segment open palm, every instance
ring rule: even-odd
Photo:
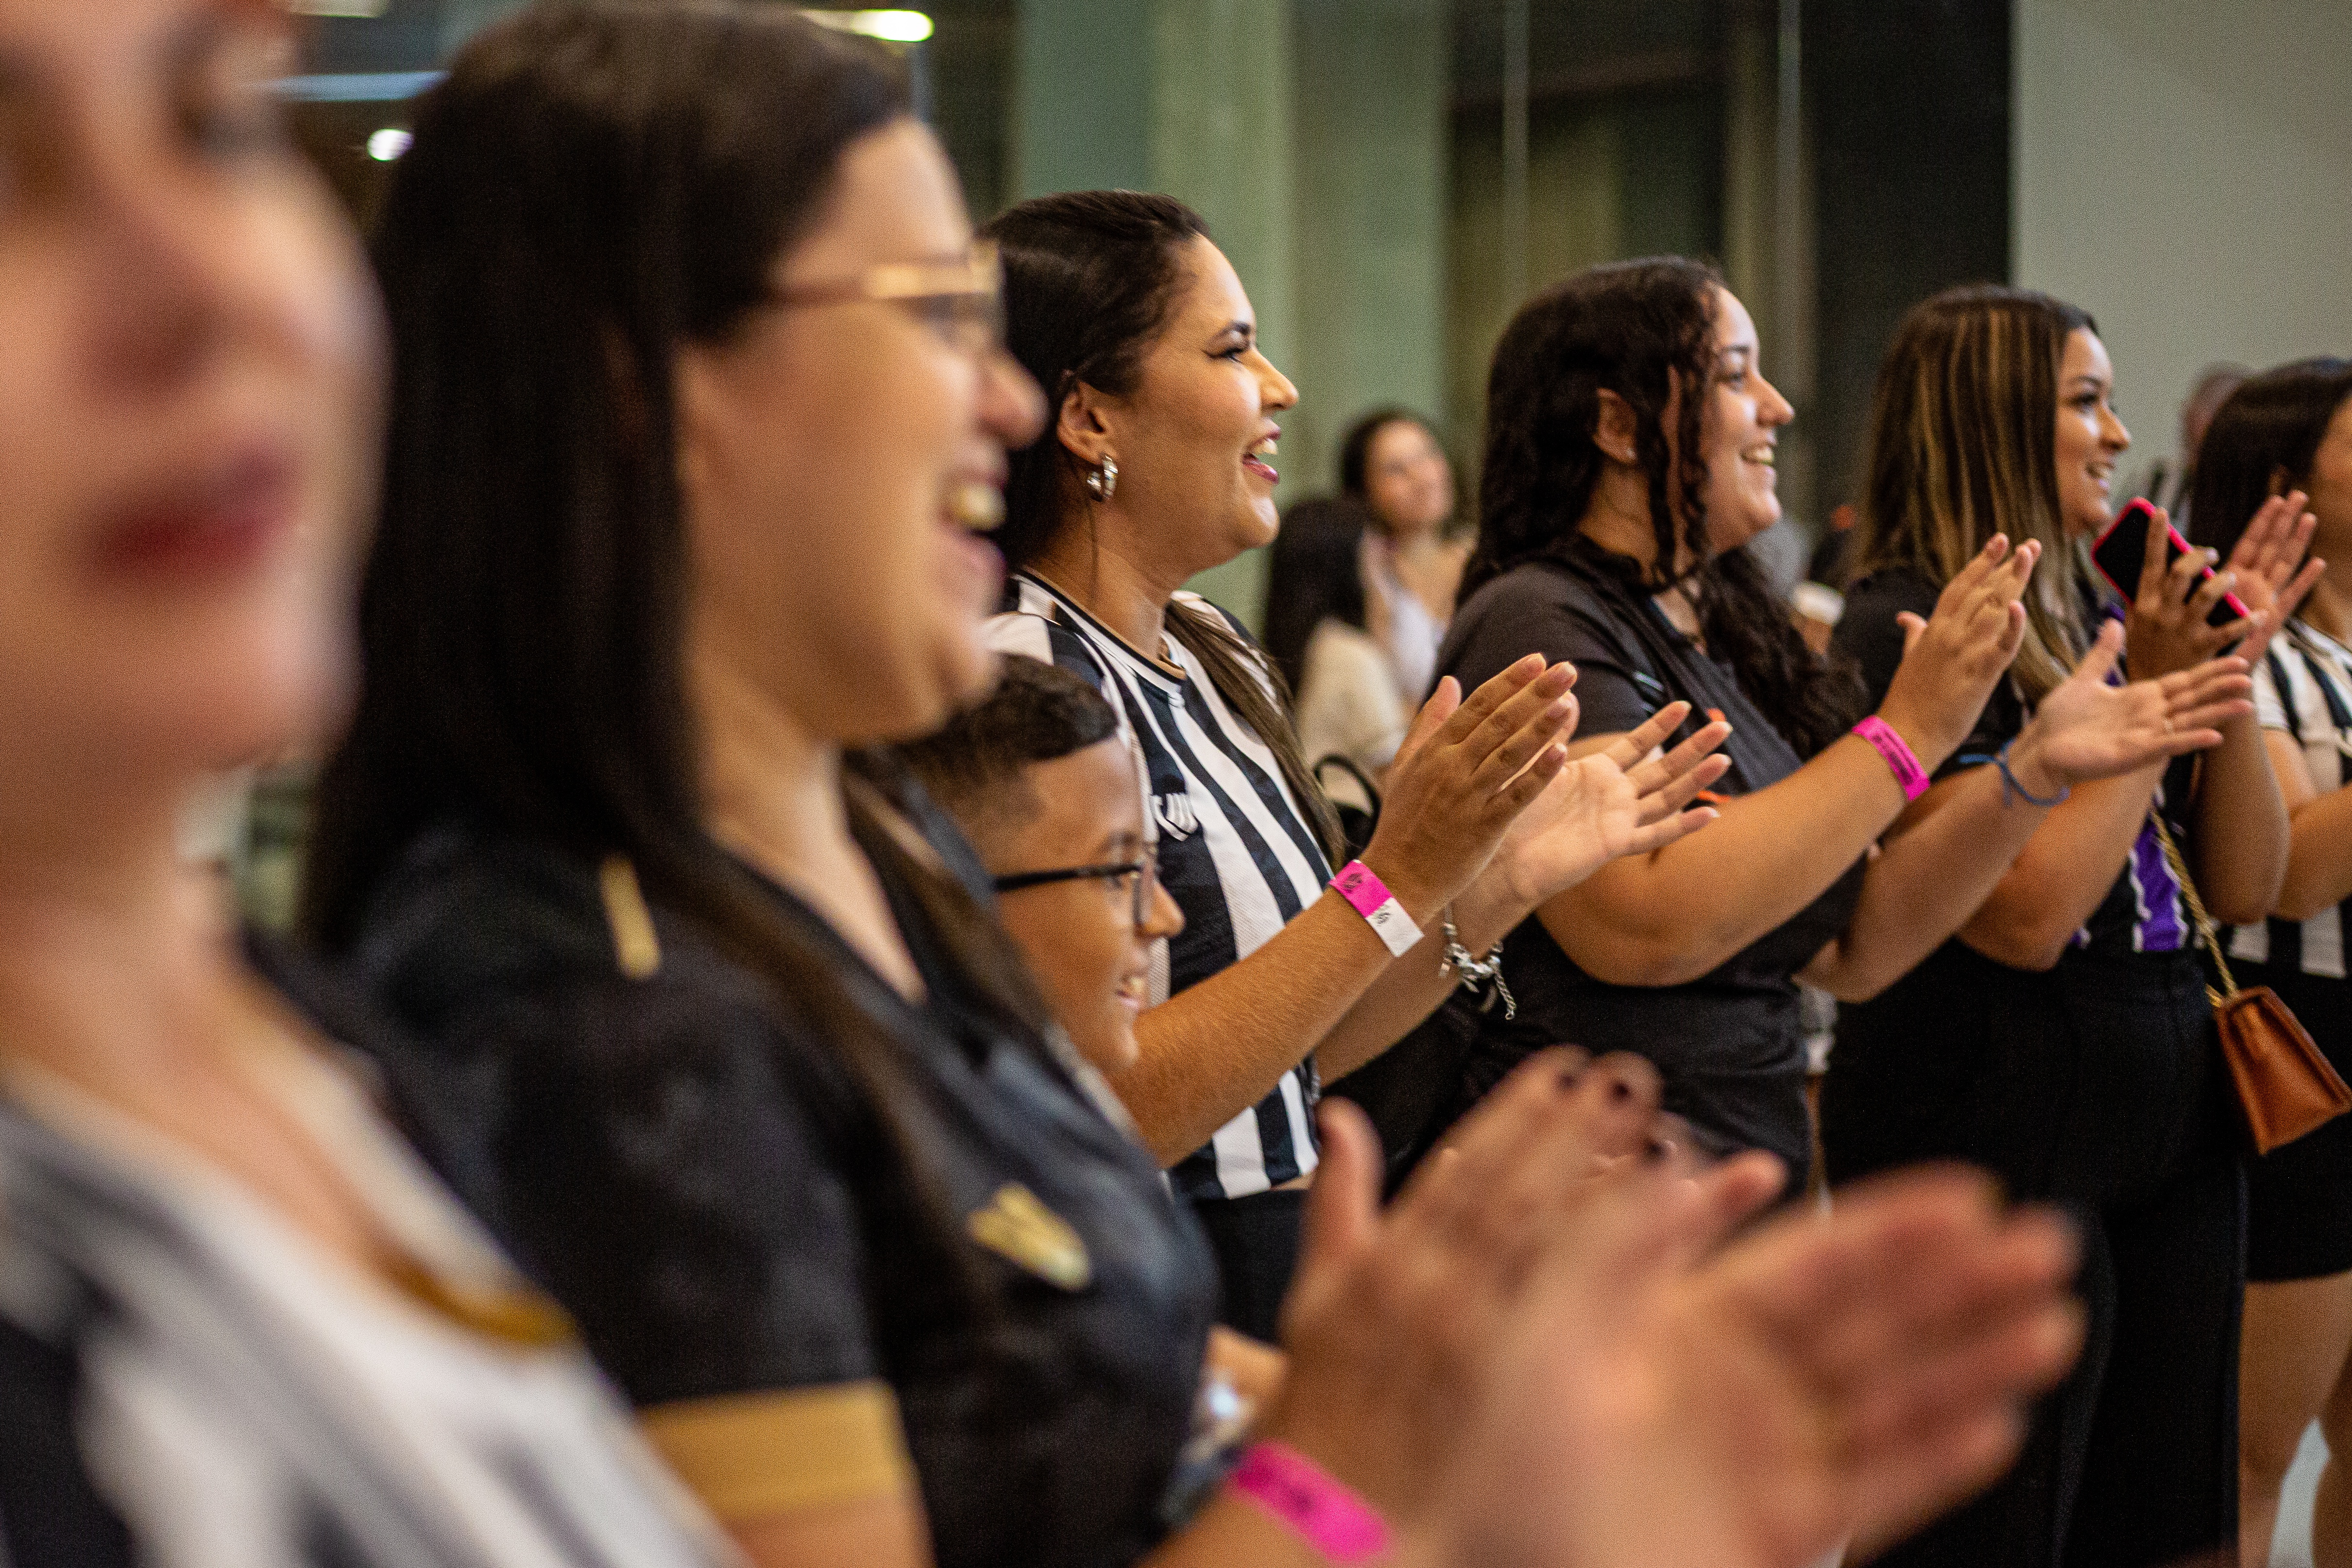
[[[1480,1419],[1456,1447],[1455,1562],[1496,1568],[1576,1563],[1596,1568],[1801,1568],[1855,1532],[1880,1542],[1897,1538],[1995,1478],[2016,1449],[2025,1403],[2064,1372],[2079,1339],[2078,1317],[2063,1296],[2073,1257],[2065,1229],[2046,1215],[2000,1213],[1981,1180],[1948,1171],[1910,1173],[1843,1196],[1829,1219],[1786,1215],[1704,1260],[1692,1259],[1636,1176],[1613,1215],[1588,1205],[1576,1246],[1556,1255],[1517,1327],[1526,1337],[1492,1363],[1510,1373],[1485,1390]]]
[[[2220,744],[2220,723],[2251,710],[2246,661],[2242,656],[2217,658],[2163,678],[2113,685],[2109,679],[2124,644],[2121,623],[2110,620],[2074,674],[2050,691],[2020,740],[2050,774],[2068,785],[2119,775],[2158,760]]]
[[[1657,850],[1714,819],[1712,807],[1685,808],[1729,767],[1729,759],[1716,753],[1731,729],[1719,720],[1704,727],[1669,753],[1650,755],[1689,716],[1689,703],[1675,702],[1606,747],[1568,763],[1520,816],[1506,837],[1501,852],[1511,893],[1529,904],[1538,903],[1579,883],[1612,858]]]

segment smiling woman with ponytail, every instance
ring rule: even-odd
[[[1024,202],[988,226],[1005,258],[1008,344],[1048,395],[1046,435],[1013,458],[999,543],[1015,574],[996,646],[1071,668],[1110,696],[1146,758],[1164,881],[1186,914],[1138,1030],[1141,1059],[1117,1085],[1181,1193],[1196,1203],[1223,1265],[1227,1321],[1267,1338],[1297,1253],[1302,1193],[1318,1163],[1312,1116],[1321,1079],[1362,1066],[1428,1015],[1456,983],[1444,959],[1447,915],[1470,952],[1483,952],[1546,891],[1588,873],[1603,855],[1660,841],[1704,819],[1676,816],[1713,736],[1676,757],[1679,794],[1636,807],[1623,773],[1570,773],[1498,857],[1507,828],[1559,773],[1575,712],[1570,668],[1530,658],[1499,673],[1465,702],[1451,682],[1433,698],[1388,777],[1386,809],[1361,864],[1430,940],[1400,955],[1344,898],[1322,896],[1343,856],[1331,811],[1307,773],[1274,665],[1231,616],[1181,588],[1192,576],[1275,538],[1276,420],[1299,395],[1259,349],[1248,295],[1198,216],[1171,197],[1089,191]],[[1591,809],[1555,819],[1579,783],[1602,786],[1574,796],[1587,808],[1613,797],[1625,808],[1612,838]]]

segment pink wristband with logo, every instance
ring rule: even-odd
[[[1852,732],[1864,739],[1883,756],[1908,801],[1915,801],[1929,789],[1930,781],[1915,754],[1898,733],[1880,717],[1874,714],[1855,724]]]
[[[1402,956],[1416,945],[1424,933],[1377,876],[1361,860],[1353,860],[1341,869],[1330,885],[1371,927],[1393,956]]]
[[[1274,1441],[1261,1441],[1249,1447],[1231,1478],[1232,1485],[1293,1531],[1318,1552],[1341,1565],[1370,1562],[1388,1549],[1391,1535],[1383,1520],[1362,1498],[1294,1449]]]

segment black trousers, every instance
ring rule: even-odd
[[[1216,1258],[1223,1289],[1220,1321],[1232,1329],[1270,1343],[1278,1342],[1279,1311],[1296,1268],[1301,1242],[1305,1188],[1274,1191],[1239,1198],[1195,1202],[1194,1208]]]
[[[1950,946],[1883,998],[1843,1015],[1823,1101],[1823,1134],[1833,1180],[1924,1158],[1962,1158],[1991,1169],[2016,1195],[2061,1206],[2080,1226],[2086,1344],[2074,1373],[2036,1408],[2017,1465],[1985,1494],[1878,1560],[1896,1568],[2161,1568],[2235,1545],[2237,1370],[2244,1264],[2245,1202],[2241,1135],[2197,965],[2157,955],[2101,962],[2072,954],[2051,974],[2023,974]]]

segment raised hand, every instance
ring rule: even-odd
[[[1538,1261],[1608,1176],[1649,1149],[1656,1123],[1658,1078],[1646,1063],[1622,1056],[1588,1064],[1580,1054],[1557,1049],[1532,1057],[1482,1101],[1384,1211],[1379,1205],[1380,1151],[1368,1121],[1342,1100],[1322,1103],[1323,1162],[1308,1197],[1301,1262],[1282,1314],[1289,1372],[1265,1430],[1305,1450],[1400,1521],[1420,1510],[1471,1409],[1471,1399]],[[1773,1190],[1769,1182],[1752,1194],[1751,1208]]]
[[[2235,651],[2250,664],[2262,658],[2274,634],[2293,616],[2326,567],[2323,559],[2305,559],[2316,526],[2316,516],[2306,510],[2306,494],[2295,491],[2269,500],[2256,513],[2232,550],[2228,563],[2240,600],[2263,617],[2262,626]]]
[[[1731,731],[1728,724],[1717,720],[1696,731],[1669,753],[1651,755],[1689,716],[1690,704],[1676,700],[1609,746],[1570,763],[1513,824],[1496,859],[1513,899],[1530,908],[1582,881],[1609,859],[1657,850],[1715,819],[1715,809],[1689,804],[1731,765],[1717,751]]]
[[[2165,559],[2170,532],[2167,514],[2159,508],[2147,532],[2143,571],[2126,616],[2126,648],[2136,674],[2158,677],[2188,668],[2231,647],[2250,662],[2263,656],[2276,631],[2299,605],[2326,563],[2314,560],[2296,572],[2316,521],[2303,510],[2305,496],[2296,492],[2268,500],[2249,524],[2225,567],[2205,581],[2200,574],[2219,559],[2210,549],[2189,550],[2168,564]],[[2226,594],[2235,593],[2252,614],[2217,626],[2208,625],[2208,616]]]
[[[1632,1169],[1580,1210],[1572,1233],[1534,1274],[1524,1311],[1482,1366],[1488,1381],[1435,1500],[1433,1559],[1496,1568],[1575,1563],[1589,1568],[1803,1568],[1855,1534],[1883,1543],[1991,1481],[2015,1454],[2028,1402],[2064,1373],[2080,1342],[2079,1315],[2063,1293],[2074,1263],[2071,1236],[2053,1215],[2001,1214],[1983,1179],[1953,1172],[1911,1173],[1842,1194],[1832,1215],[1788,1215],[1695,1264],[1693,1240],[1708,1237],[1724,1184],[1743,1179],[1739,1162],[1692,1179],[1665,1180]]]
[[[2108,682],[2125,645],[2122,624],[2110,619],[2074,674],[2050,691],[2011,746],[2011,763],[2023,786],[2036,795],[2132,771],[2153,762],[2220,744],[2221,722],[2252,712],[2247,661],[2242,655],[2217,658],[2171,675],[2118,685]]]
[[[1574,729],[1579,709],[1570,691],[1577,672],[1566,663],[1547,667],[1540,655],[1531,655],[1488,680],[1465,701],[1454,679],[1446,677],[1423,709],[1386,775],[1382,812],[1364,859],[1413,915],[1425,921],[1486,868],[1513,821],[1549,786],[1568,761],[1564,738]]]
[[[1932,773],[1969,733],[1996,683],[2005,674],[2022,640],[2025,610],[2020,601],[2041,549],[2031,540],[2012,552],[2005,535],[1995,534],[1975,559],[1945,586],[1929,619],[1906,613],[1899,617],[1906,634],[1905,652],[1878,714],[1906,741],[1925,769]]]

